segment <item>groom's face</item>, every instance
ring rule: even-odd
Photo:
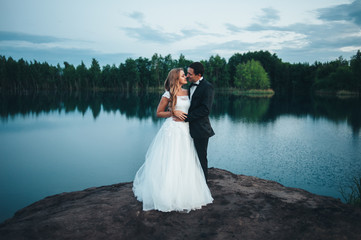
[[[199,74],[197,75],[194,74],[194,69],[192,68],[188,68],[187,71],[187,77],[190,82],[196,82],[202,77]]]

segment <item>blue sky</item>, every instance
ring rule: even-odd
[[[82,61],[89,66],[92,58],[96,58],[102,66],[109,64],[119,64],[127,58],[150,57],[155,53],[163,55],[171,54],[175,60],[182,54],[188,59],[196,61],[208,59],[212,55],[218,54],[228,60],[234,53],[265,50],[275,53],[285,62],[323,62],[333,60],[341,56],[349,60],[361,47],[361,0],[305,0],[301,1],[281,0],[254,0],[250,1],[236,0],[217,1],[213,0],[201,1],[142,0],[138,1],[106,0],[102,1],[88,0],[0,0],[0,55],[11,56],[16,59],[44,61],[54,65],[67,61],[77,66]]]

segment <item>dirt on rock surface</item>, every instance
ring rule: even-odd
[[[189,212],[176,212],[142,211],[142,204],[135,199],[132,190],[132,183],[123,183],[100,187],[92,188],[76,192],[64,193],[48,197],[18,211],[13,217],[0,224],[0,239],[87,239],[188,239],[285,239],[361,239],[361,210],[345,204],[333,198],[316,195],[300,189],[285,187],[276,182],[243,175],[236,175],[222,169],[210,168],[209,173],[209,186],[215,201],[201,209]]]

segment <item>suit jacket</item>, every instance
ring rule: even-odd
[[[212,128],[209,120],[209,116],[211,109],[213,101],[214,95],[214,89],[211,83],[210,83],[204,79],[200,81],[200,82],[193,94],[190,107],[188,111],[188,115],[185,121],[189,122],[190,134],[192,138],[209,138],[215,134]],[[190,96],[190,89],[188,93]]]

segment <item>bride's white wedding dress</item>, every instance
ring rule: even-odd
[[[203,206],[212,203],[213,199],[206,183],[204,175],[191,137],[189,131],[189,123],[174,121],[171,117],[166,119],[164,123],[150,145],[146,155],[145,161],[136,174],[133,184],[133,191],[138,200],[143,202],[143,210],[157,210],[165,212],[174,211],[188,211],[201,208]],[[190,103],[188,96],[178,96],[175,109],[187,113]],[[169,92],[167,91],[162,96],[169,98]]]

